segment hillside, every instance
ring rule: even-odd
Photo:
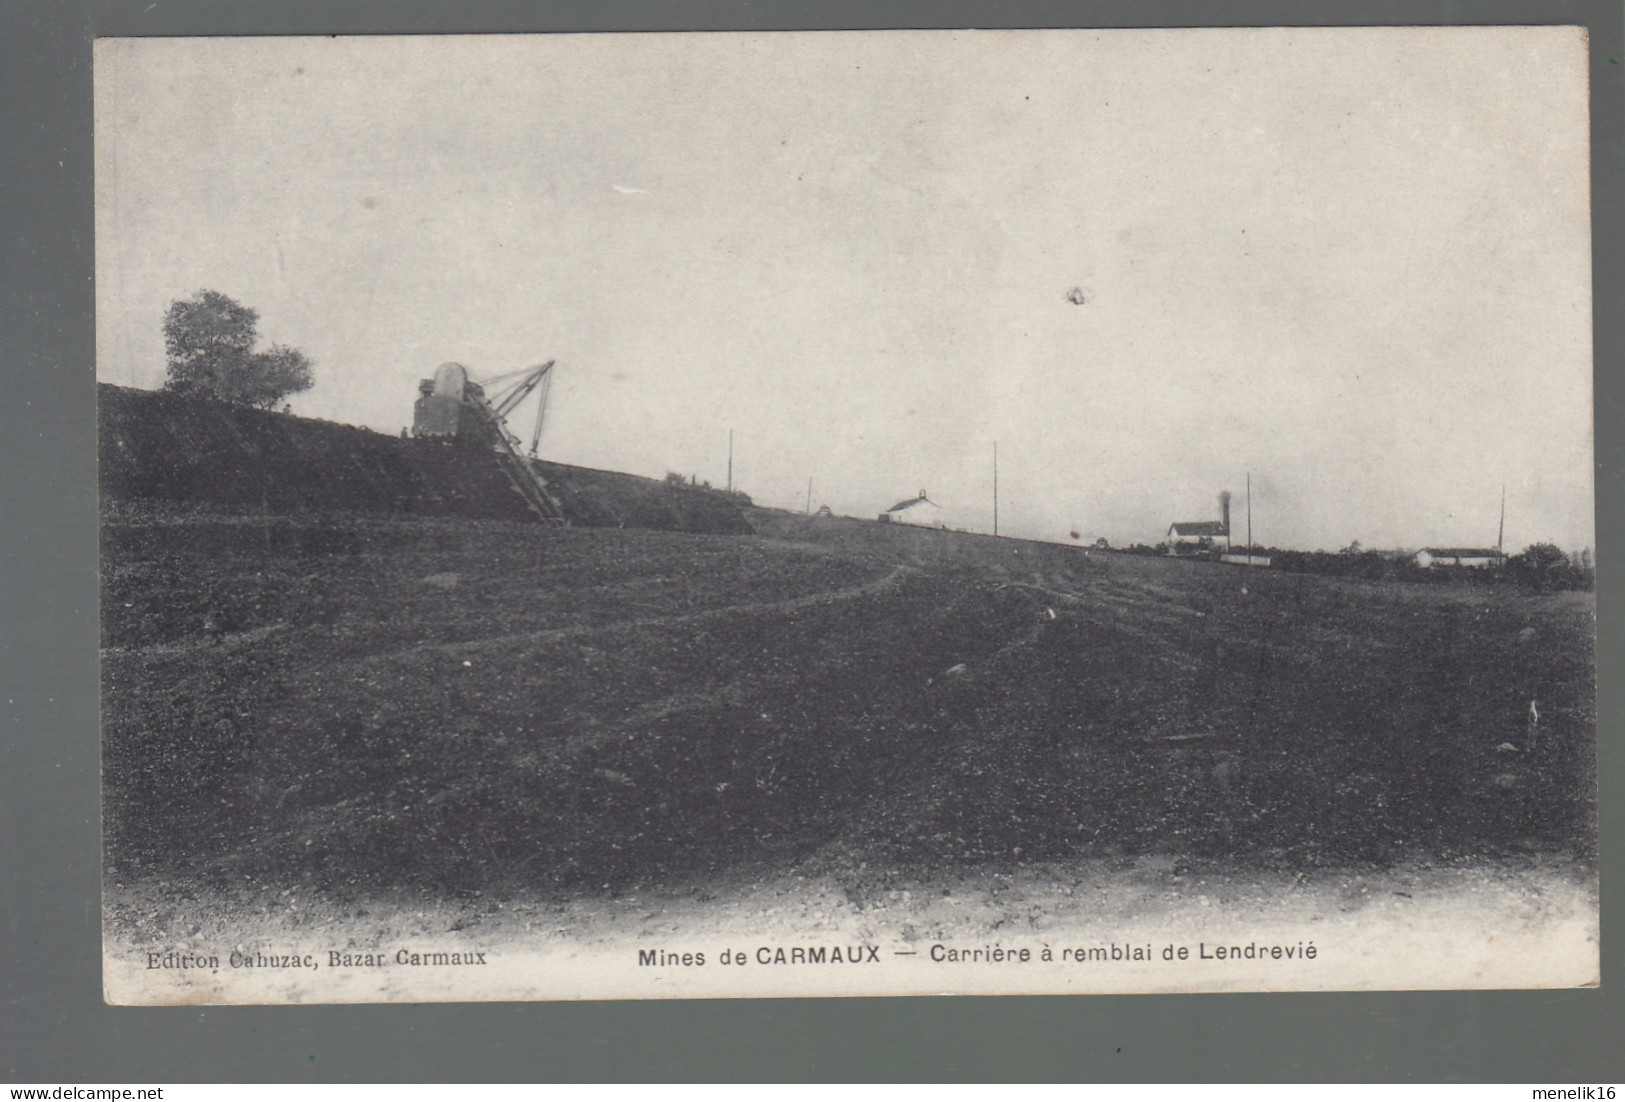
[[[169,394],[98,385],[100,488],[104,501],[168,501],[235,512],[279,515],[337,510],[365,514],[527,521],[529,512],[485,451],[433,441],[398,438],[356,427]],[[749,530],[737,506],[721,494],[682,488],[627,474],[537,462],[572,525],[737,534]]]

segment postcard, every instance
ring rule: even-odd
[[[1598,982],[1592,325],[1587,46],[1582,27],[1527,26],[103,39],[95,47],[105,997],[115,1005],[1573,987]]]

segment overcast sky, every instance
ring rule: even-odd
[[[993,442],[998,441],[1000,532],[1042,538],[1156,542],[1172,521],[1217,517],[1216,495],[1251,478],[1257,541],[1306,548],[1493,544],[1504,483],[1507,543],[1593,544],[1586,47],[1572,27],[1344,30],[1063,31],[102,40],[96,51],[98,372],[103,381],[152,389],[164,382],[163,313],[171,300],[213,288],[259,310],[262,339],[299,346],[316,362],[317,387],[291,401],[297,413],[397,432],[410,422],[417,381],[452,359],[478,379],[557,359],[543,457],[658,477],[671,469],[723,483],[732,428],[736,484],[767,506],[827,505],[865,517],[925,488],[958,528],[991,527]]]

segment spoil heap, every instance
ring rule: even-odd
[[[536,519],[489,452],[430,440],[401,439],[361,428],[200,399],[99,384],[99,487],[104,500],[165,500],[227,510],[278,513],[341,511],[524,521]],[[750,531],[736,503],[720,494],[670,487],[659,481],[627,474],[537,462],[572,526],[621,527],[727,534]]]

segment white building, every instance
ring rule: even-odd
[[[1228,551],[1230,545],[1227,521],[1201,521],[1197,522],[1176,522],[1170,526],[1166,538],[1170,554],[1183,555],[1217,551]]]
[[[879,515],[879,521],[941,529],[946,527],[943,508],[927,498],[926,491],[922,489],[917,497],[901,501]]]
[[[1468,548],[1425,548],[1415,553],[1414,560],[1418,566],[1425,568],[1436,566],[1458,566],[1476,568],[1495,568],[1504,565],[1505,557],[1498,549]]]

